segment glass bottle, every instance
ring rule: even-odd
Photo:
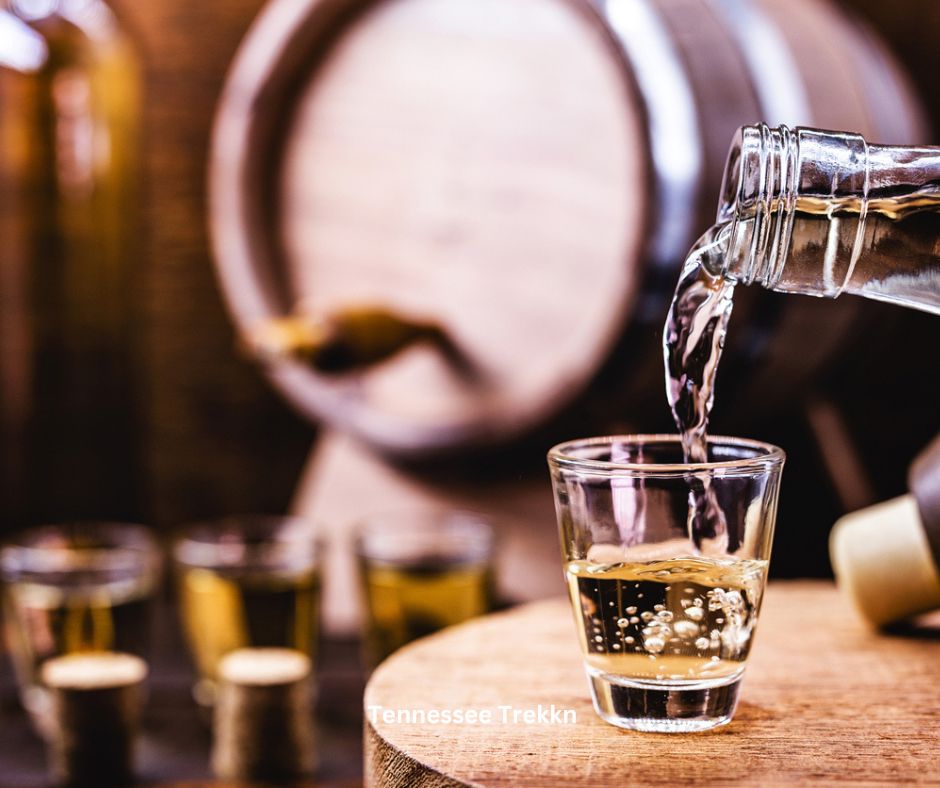
[[[723,267],[718,273],[744,284],[756,283],[771,290],[829,297],[849,293],[940,314],[940,148],[872,145],[855,133],[759,125],[742,127],[733,140],[726,166],[718,214],[719,238],[726,254],[711,259]]]
[[[135,193],[140,81],[135,51],[110,8],[101,0],[0,0],[0,298],[0,499],[5,527],[34,521],[96,516],[132,517],[137,515],[137,463],[133,375],[133,243],[138,229]]]

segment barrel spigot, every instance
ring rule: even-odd
[[[340,374],[361,371],[387,360],[409,347],[425,342],[437,349],[458,372],[465,375],[473,373],[474,364],[443,327],[435,322],[407,317],[380,306],[363,305],[340,309],[322,317],[297,312],[286,316],[269,319],[255,325],[245,338],[245,344],[255,356],[268,363],[289,359],[297,360],[324,374]]]

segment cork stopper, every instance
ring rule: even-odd
[[[118,652],[88,652],[49,659],[42,667],[42,679],[51,699],[48,746],[52,777],[57,784],[69,786],[105,786],[130,784],[133,773],[133,751],[142,702],[142,685],[148,671],[146,662],[137,656]]]
[[[218,666],[218,692],[215,709],[212,766],[217,777],[228,779],[277,781],[293,779],[311,774],[315,766],[315,738],[313,726],[311,659],[298,650],[279,648],[245,648],[233,651],[223,657]]]
[[[908,486],[917,503],[919,513],[927,541],[936,564],[940,567],[940,434],[938,434],[930,444],[920,453],[911,466],[908,478]]]
[[[940,574],[914,496],[907,495],[846,515],[836,523],[830,536],[830,556],[839,587],[850,597],[861,614],[874,625],[880,626],[940,607]]]

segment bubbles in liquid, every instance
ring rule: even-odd
[[[572,601],[580,607],[580,597],[598,589],[593,601],[597,608],[609,610],[609,601],[616,602],[601,633],[595,633],[591,614],[583,615],[583,645],[588,663],[592,668],[613,674],[656,676],[662,679],[687,679],[692,676],[707,678],[729,674],[738,668],[747,653],[766,563],[747,560],[696,557],[631,564],[609,565],[599,572],[597,566],[572,561],[567,570]],[[727,604],[739,599],[745,604],[736,620],[723,607],[712,613],[707,607],[711,597]],[[645,611],[643,601],[636,602],[638,593],[646,593],[649,609]],[[662,571],[669,569],[669,592],[662,578]],[[643,612],[642,622],[639,615],[625,615],[629,608]],[[707,660],[718,654],[720,665],[714,666]],[[690,587],[694,593],[685,594]]]
[[[689,639],[695,637],[699,632],[699,626],[691,621],[681,620],[676,622],[673,628],[677,636],[684,639]]]
[[[725,591],[719,587],[708,592],[707,596],[708,600],[708,607],[709,611],[715,611],[723,608]]]

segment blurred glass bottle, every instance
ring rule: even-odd
[[[756,283],[770,290],[830,297],[848,293],[940,314],[940,147],[872,145],[855,133],[759,126],[743,126],[732,143],[724,177],[717,229],[726,254],[713,258],[724,267],[719,273],[745,284]]]
[[[133,244],[138,222],[135,194],[140,78],[135,52],[110,8],[99,0],[0,0],[0,419],[0,502],[5,524],[91,516],[132,516],[137,514],[138,483],[133,374]]]

